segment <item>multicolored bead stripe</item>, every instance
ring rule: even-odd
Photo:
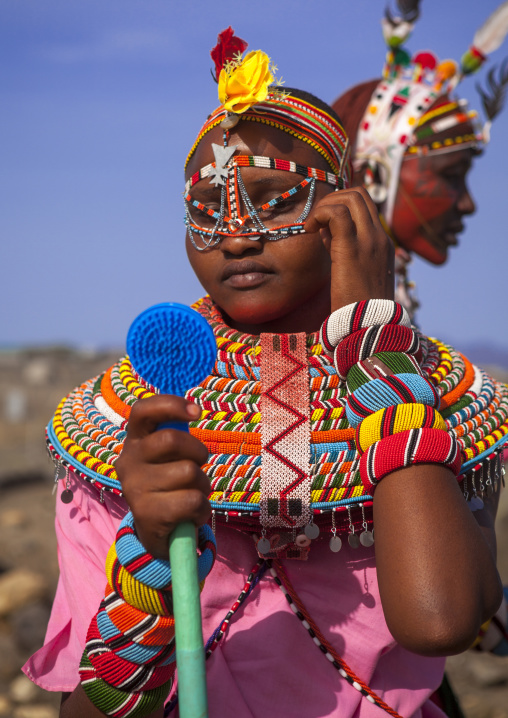
[[[342,178],[334,174],[323,170],[302,165],[292,161],[262,156],[236,155],[231,158],[225,167],[258,167],[266,169],[285,171],[300,174],[307,178],[311,178],[328,183],[341,189],[345,186]],[[186,181],[184,190],[187,194],[193,186],[201,180],[211,175],[212,171],[215,167],[215,161],[203,167],[195,173]],[[264,205],[260,209],[267,209],[270,203]]]

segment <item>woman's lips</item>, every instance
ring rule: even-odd
[[[274,273],[258,262],[250,261],[245,261],[235,262],[227,265],[223,271],[221,279],[230,286],[238,289],[251,288],[256,287],[265,282],[268,276]]]

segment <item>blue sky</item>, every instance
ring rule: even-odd
[[[0,230],[3,272],[0,284],[0,345],[64,344],[123,347],[130,321],[147,306],[164,300],[190,303],[203,293],[186,261],[182,219],[183,161],[205,117],[217,105],[216,86],[210,76],[210,52],[219,31],[230,24],[252,49],[263,49],[272,57],[288,86],[302,87],[330,102],[354,83],[379,76],[385,53],[379,23],[386,0],[213,1],[121,0],[2,0],[0,9]],[[505,313],[506,275],[508,259],[506,217],[507,203],[508,107],[493,126],[491,143],[472,171],[470,184],[479,208],[445,267],[436,269],[417,260],[412,271],[423,307],[419,314],[421,327],[428,333],[460,345],[475,339],[508,348]],[[477,27],[498,4],[497,0],[441,2],[422,0],[422,16],[409,44],[411,50],[431,49],[441,57],[461,58]],[[459,93],[480,109],[474,81],[485,79],[485,71],[461,84]],[[490,57],[489,68],[508,54],[507,43]]]

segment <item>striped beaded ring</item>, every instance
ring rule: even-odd
[[[440,413],[433,408],[421,403],[404,403],[382,409],[364,418],[358,426],[355,435],[358,451],[362,454],[373,444],[392,435],[411,429],[428,428],[446,430],[446,424]]]
[[[360,474],[363,486],[372,494],[380,480],[389,473],[419,463],[431,463],[442,464],[458,476],[461,466],[461,457],[459,448],[455,437],[447,432],[439,429],[422,428],[409,430],[389,436],[371,445],[362,456],[360,462]]]
[[[347,375],[346,384],[349,392],[352,393],[360,386],[367,383],[373,379],[382,378],[396,374],[422,374],[422,370],[414,357],[408,354],[401,352],[379,352],[353,365]]]
[[[166,616],[150,615],[125,602],[114,590],[111,586],[107,584],[103,601],[105,609],[111,622],[119,632],[129,634],[138,644],[150,646],[158,646],[168,644],[174,635],[174,616]]]
[[[167,665],[175,660],[175,646],[172,640],[173,636],[168,636],[164,644],[147,646],[137,642],[133,631],[126,635],[115,626],[109,617],[103,601],[96,616],[98,630],[105,645],[114,653],[127,660],[142,665]]]
[[[94,616],[89,626],[86,638],[86,650],[90,661],[97,671],[101,678],[111,685],[133,691],[151,690],[165,684],[174,674],[174,662],[164,665],[149,666],[140,664],[127,660],[112,652],[110,648],[103,641],[97,625],[97,616]]]
[[[346,380],[348,372],[354,364],[367,358],[376,353],[383,352],[401,352],[412,355],[419,361],[421,357],[420,341],[417,334],[410,328],[402,325],[390,324],[360,329],[345,337],[336,347],[334,353],[334,362],[338,373],[342,380]]]
[[[324,349],[331,353],[334,349],[344,338],[360,329],[383,325],[393,324],[411,327],[411,322],[407,311],[399,304],[391,300],[381,299],[372,299],[349,304],[333,312],[324,322],[320,331],[320,340]]]
[[[118,560],[125,570],[140,582],[153,589],[163,589],[169,587],[172,581],[169,561],[154,558],[146,550],[137,537],[134,526],[134,518],[131,512],[128,512],[120,524],[116,538],[116,551]],[[216,550],[215,537],[210,527],[206,524],[198,528],[198,549],[200,553],[198,560],[198,574],[199,582],[203,581],[212,569],[215,560]]]
[[[162,706],[168,694],[172,684],[172,679],[153,690],[140,692],[133,692],[115,687],[109,684],[100,677],[91,662],[85,649],[82,656],[79,668],[80,679],[83,689],[90,700],[100,711],[113,718],[133,716],[147,716]]]
[[[154,589],[142,583],[133,577],[120,563],[117,557],[115,543],[113,543],[108,553],[105,566],[107,579],[118,595],[131,605],[147,613],[165,616],[173,615],[171,584],[165,589]]]
[[[349,423],[355,428],[365,418],[381,409],[400,404],[418,403],[437,408],[439,404],[439,397],[434,387],[423,376],[415,374],[398,374],[379,379],[375,379],[361,386],[352,394],[348,395],[346,403],[346,412]]]

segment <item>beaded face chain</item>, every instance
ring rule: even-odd
[[[289,236],[305,233],[304,225],[313,204],[317,180],[334,186],[336,190],[344,188],[345,184],[341,177],[330,172],[298,164],[292,161],[261,156],[238,155],[232,156],[237,146],[227,146],[227,133],[224,133],[224,147],[211,143],[216,161],[203,167],[190,177],[185,186],[185,223],[193,246],[199,251],[216,246],[224,236],[245,236],[255,241],[262,235],[273,241]],[[258,167],[271,170],[280,170],[301,175],[305,178],[289,189],[258,207],[253,203],[245,186],[242,171],[243,167]],[[209,177],[211,183],[220,188],[220,200],[215,208],[193,198],[190,190],[200,181]],[[299,192],[302,196],[308,187],[308,193],[299,200],[294,198]],[[251,226],[246,226],[250,219]]]

